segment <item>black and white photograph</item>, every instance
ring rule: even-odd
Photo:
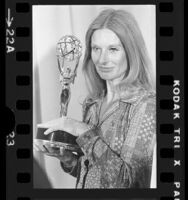
[[[143,5],[32,5],[32,22],[33,92],[33,188],[70,189],[122,189],[137,188],[135,189],[157,188],[157,160],[156,150],[157,146],[156,131],[156,5]]]

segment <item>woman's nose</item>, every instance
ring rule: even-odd
[[[103,64],[107,62],[108,62],[108,55],[106,51],[105,51],[101,52],[101,53],[99,57],[99,61],[98,59],[99,64]]]

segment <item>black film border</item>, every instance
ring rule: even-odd
[[[143,1],[143,4],[156,4],[156,37],[157,41],[156,48],[157,70],[157,189],[152,189],[118,190],[112,191],[108,190],[98,191],[94,190],[86,191],[77,191],[71,192],[65,189],[61,190],[53,189],[33,189],[33,173],[32,134],[32,6],[37,4],[34,0],[30,1],[26,0],[18,1],[7,0],[6,3],[6,15],[10,8],[11,14],[14,18],[10,27],[6,26],[6,31],[9,30],[9,34],[16,41],[11,45],[16,49],[12,53],[6,55],[6,62],[5,75],[6,73],[5,86],[6,94],[5,98],[7,107],[10,107],[15,116],[15,127],[8,135],[9,141],[15,141],[15,146],[6,146],[6,193],[7,199],[29,200],[32,199],[58,199],[62,196],[73,199],[82,198],[119,198],[121,199],[125,197],[132,198],[140,197],[141,199],[154,198],[164,200],[174,199],[174,192],[180,192],[181,199],[185,199],[184,194],[184,142],[183,144],[185,130],[184,125],[184,62],[183,48],[184,43],[183,26],[183,8],[184,2],[180,0]],[[53,4],[63,4],[59,1],[42,1],[38,0],[37,5]],[[173,119],[175,103],[179,106],[180,119]],[[127,1],[128,4],[142,4],[142,1]],[[174,166],[175,161],[181,160],[181,167]],[[181,188],[176,188],[175,182],[181,182]],[[180,136],[181,141],[176,143],[174,141],[179,139],[174,136]],[[181,130],[181,137],[178,131],[179,127]],[[71,2],[65,1],[64,4],[68,4]],[[88,4],[88,2],[83,2],[83,4]],[[181,99],[178,101],[178,95]],[[126,4],[125,0],[122,4]]]

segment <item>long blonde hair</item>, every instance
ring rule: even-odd
[[[91,39],[93,34],[95,30],[106,28],[114,32],[119,38],[124,48],[127,58],[128,69],[123,80],[119,86],[121,88],[130,86],[140,86],[148,90],[153,90],[154,86],[151,70],[151,64],[145,44],[144,40],[138,25],[136,21],[132,15],[126,11],[122,10],[106,9],[99,14],[96,19],[92,22],[87,31],[85,39],[86,44],[86,48],[85,53],[83,64],[83,70],[86,80],[90,96],[94,96],[97,97],[101,95],[103,91],[106,91],[106,81],[100,78],[97,72],[94,64],[91,57]]]

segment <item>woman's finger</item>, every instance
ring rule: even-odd
[[[61,118],[60,118],[46,122],[47,123],[38,124],[37,127],[42,128],[51,128],[49,127],[55,126],[61,123],[63,123],[64,117],[63,117]]]
[[[44,132],[44,136],[45,135],[51,134],[50,133],[55,131],[59,129],[56,128],[49,128]]]
[[[40,151],[40,149],[37,144],[33,143],[34,150],[36,151]]]
[[[39,152],[43,151],[41,152],[46,152],[46,150],[43,145],[39,145],[41,146],[35,144],[36,151],[37,149]]]
[[[60,147],[60,155],[63,156],[64,152],[65,148],[64,150],[64,147]]]
[[[42,124],[37,124],[37,128],[49,128],[53,125],[55,124],[48,123],[44,123]]]
[[[44,149],[41,145],[35,144],[35,146],[38,150],[39,151],[41,152],[42,151],[43,153]]]

